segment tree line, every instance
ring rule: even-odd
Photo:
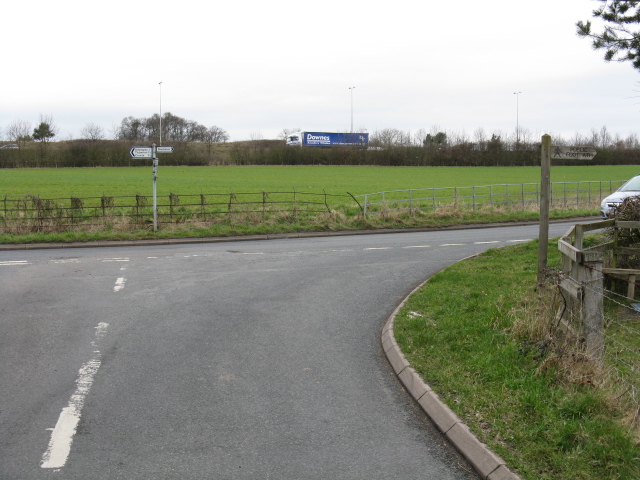
[[[121,121],[120,125],[114,126],[109,136],[102,126],[94,123],[87,123],[81,130],[79,139],[94,141],[105,140],[108,136],[113,140],[144,141],[159,141],[161,137],[164,142],[199,142],[211,144],[229,141],[229,135],[222,127],[214,126],[207,127],[195,121],[186,119],[167,112],[161,116],[157,113],[147,118],[126,117]],[[20,148],[32,141],[37,141],[44,144],[53,140],[58,135],[58,129],[55,124],[52,116],[41,116],[37,126],[33,130],[30,121],[20,120],[15,120],[8,125],[5,130],[5,137]]]

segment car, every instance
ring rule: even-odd
[[[615,192],[604,198],[601,203],[601,215],[603,219],[607,219],[614,208],[621,204],[624,199],[636,196],[640,196],[640,175],[637,175],[626,182]]]
[[[19,148],[17,144],[5,144],[7,145],[0,146],[0,148],[7,149],[15,149]]]

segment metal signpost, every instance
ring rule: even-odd
[[[550,192],[550,173],[551,159],[577,160],[582,159],[590,160],[594,158],[596,154],[596,149],[592,146],[577,146],[573,147],[563,146],[551,146],[551,136],[546,134],[542,136],[541,145],[541,185],[540,208],[539,245],[539,250],[537,280],[540,287],[544,282],[544,271],[547,266],[548,234],[549,228]]]
[[[157,153],[173,153],[173,147],[169,146],[157,146],[154,142],[151,146],[136,146],[131,148],[130,154],[133,159],[153,159],[153,216],[154,232],[157,232],[157,190],[156,186],[157,182],[157,178],[158,162]]]

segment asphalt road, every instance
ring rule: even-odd
[[[470,479],[478,477],[423,416],[395,378],[380,349],[380,330],[392,311],[413,287],[449,264],[489,248],[509,245],[537,237],[537,226],[469,230],[186,245],[0,252],[0,479],[170,479]],[[568,230],[568,225],[551,225],[550,237]]]

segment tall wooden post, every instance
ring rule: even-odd
[[[537,277],[538,285],[544,285],[544,271],[547,266],[548,240],[549,230],[550,187],[550,161],[551,139],[550,135],[546,134],[542,136],[541,149],[541,184],[540,207],[539,242],[538,271]]]

